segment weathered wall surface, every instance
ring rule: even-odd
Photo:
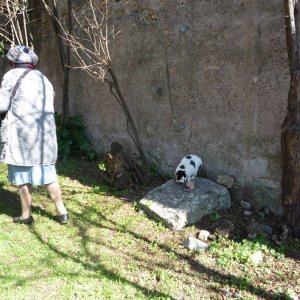
[[[121,32],[112,49],[114,66],[124,95],[127,101],[139,131],[143,146],[149,161],[159,165],[161,169],[172,174],[181,158],[188,153],[197,154],[203,158],[209,178],[214,179],[221,174],[233,175],[237,180],[234,190],[235,197],[245,199],[259,206],[267,206],[280,214],[280,184],[281,176],[280,153],[280,126],[285,114],[289,78],[285,45],[283,0],[235,0],[231,1],[217,0],[162,0],[128,1],[120,0],[112,2],[117,27]],[[89,135],[98,151],[107,151],[112,141],[117,141],[128,146],[133,152],[137,152],[125,129],[126,124],[120,108],[104,83],[94,80],[84,73],[72,69],[70,87],[71,113],[83,115]],[[49,75],[55,84],[58,91],[61,87],[61,82],[54,73],[59,64],[53,62],[59,57],[51,58],[49,53],[53,53],[53,48],[43,47],[41,51],[43,59],[52,58],[46,63]]]

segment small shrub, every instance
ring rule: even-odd
[[[253,241],[245,240],[238,242],[224,238],[219,239],[221,240],[211,242],[210,253],[216,257],[218,264],[223,267],[227,267],[232,265],[236,263],[246,265],[253,265],[252,255],[257,251],[261,251],[265,254],[278,258],[283,258],[284,256],[282,253],[273,249],[268,245],[264,243],[260,240]]]
[[[59,158],[65,161],[69,160],[72,155],[83,156],[87,157],[92,160],[96,157],[96,152],[92,148],[91,144],[85,134],[85,127],[82,120],[81,116],[77,115],[63,118],[61,114],[56,113],[55,118],[57,130],[58,148],[58,152]]]
[[[218,211],[213,211],[209,216],[210,222],[213,223],[220,219],[221,217]]]
[[[152,176],[158,178],[169,179],[173,178],[172,177],[164,172],[155,164],[150,164],[146,166],[145,167],[145,171]]]

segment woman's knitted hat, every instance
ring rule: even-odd
[[[28,47],[21,45],[20,45],[10,48],[6,56],[7,56],[8,59],[14,63],[19,64],[25,63],[35,65],[38,61],[38,56]]]

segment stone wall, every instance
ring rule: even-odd
[[[206,167],[208,177],[214,179],[221,174],[233,175],[237,180],[232,192],[237,200],[244,199],[259,206],[267,206],[277,213],[281,213],[280,194],[281,166],[280,151],[280,126],[285,114],[289,80],[288,66],[285,43],[283,0],[154,0],[136,1],[115,0],[111,2],[115,25],[120,34],[111,46],[114,66],[120,85],[136,123],[148,161],[157,165],[171,175],[183,156],[190,153],[200,155]],[[71,113],[83,115],[89,136],[99,153],[108,150],[111,142],[116,141],[137,152],[126,131],[126,123],[122,112],[105,83],[93,79],[81,71],[72,69],[70,87]],[[54,83],[57,91],[57,110],[60,108],[61,83],[60,68],[54,39],[50,38],[48,47],[41,47],[41,67]]]

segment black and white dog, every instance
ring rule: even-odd
[[[180,163],[177,167],[175,173],[176,181],[179,182],[186,183],[191,181],[196,177],[199,170],[202,166],[202,161],[200,157],[196,155],[187,155],[182,159]]]

